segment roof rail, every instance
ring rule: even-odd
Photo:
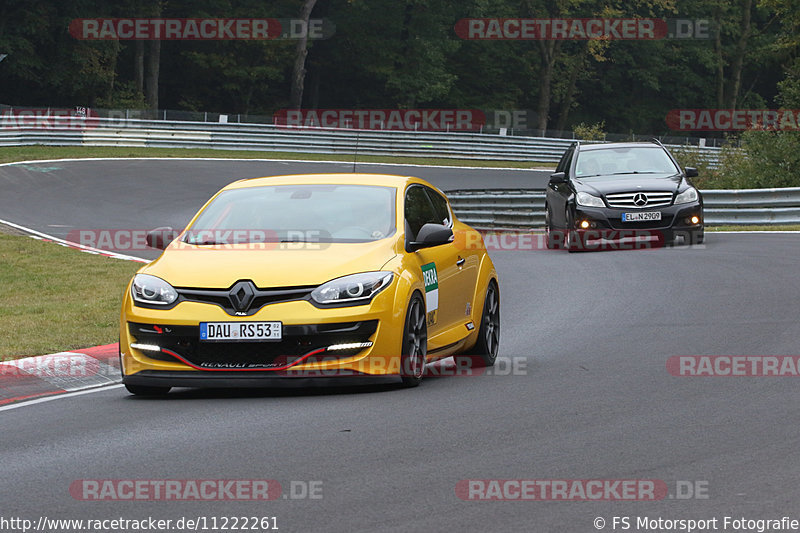
[[[661,141],[658,138],[654,137],[651,139],[651,143],[652,142],[663,148],[664,148],[664,146]]]

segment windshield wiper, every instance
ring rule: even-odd
[[[647,171],[629,171],[627,172],[620,172],[608,174],[609,175],[619,175],[638,174],[658,174],[661,172]]]

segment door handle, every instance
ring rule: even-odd
[[[466,260],[463,258],[459,258],[456,263],[456,264],[459,268],[463,266],[464,265]]]

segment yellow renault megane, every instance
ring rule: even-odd
[[[420,384],[426,363],[453,355],[464,365],[491,366],[496,359],[499,339],[499,290],[496,270],[478,232],[456,219],[445,196],[426,181],[412,177],[363,174],[324,174],[247,179],[232,183],[213,196],[179,235],[164,228],[148,233],[148,244],[165,251],[136,274],[125,291],[120,323],[120,354],[124,385],[132,394],[155,395],[167,393],[172,387],[264,386],[270,377],[366,375],[397,375],[407,387]]]

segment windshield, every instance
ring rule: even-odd
[[[579,152],[575,172],[575,176],[579,178],[587,178],[601,176],[635,176],[639,174],[675,174],[679,171],[672,161],[663,149],[657,146],[645,146],[641,147],[622,147],[598,149]]]
[[[202,213],[186,234],[185,242],[198,245],[233,244],[252,242],[366,242],[381,239],[392,234],[395,229],[395,189],[390,187],[353,185],[281,185],[227,190],[218,195]]]

